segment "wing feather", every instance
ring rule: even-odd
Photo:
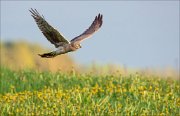
[[[53,44],[56,46],[54,47],[58,47],[64,44],[69,43],[59,32],[50,25],[48,23],[45,19],[43,15],[41,16],[37,10],[35,9],[30,8],[32,9],[30,10],[29,10],[32,14],[31,16],[33,17],[37,24],[39,28],[42,32],[45,37]]]
[[[103,16],[104,15],[98,14],[98,16],[96,16],[93,22],[89,28],[80,35],[71,40],[71,42],[80,42],[86,38],[90,37],[90,36],[98,30],[102,25],[103,21],[102,22]]]

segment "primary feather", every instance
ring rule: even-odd
[[[49,25],[45,19],[43,19],[45,18],[41,16],[36,9],[32,9],[31,7],[31,10],[29,10],[32,14],[32,16],[36,22],[39,28],[42,32],[45,37],[53,44],[56,46],[54,47],[58,47],[62,44],[65,43],[69,43],[59,32],[50,25]]]
[[[96,16],[93,22],[90,27],[86,30],[80,35],[71,40],[71,42],[80,42],[86,38],[90,37],[90,36],[98,30],[102,25],[103,21],[102,20],[103,16],[100,14],[97,16]]]

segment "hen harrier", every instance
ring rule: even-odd
[[[81,46],[80,44],[84,39],[89,37],[98,30],[101,26],[103,21],[102,20],[103,16],[100,14],[97,15],[99,16],[96,16],[93,22],[90,27],[86,30],[80,35],[71,40],[70,42],[63,37],[57,30],[50,25],[48,23],[45,19],[43,15],[41,16],[36,9],[32,9],[31,7],[31,10],[29,10],[32,14],[31,16],[33,17],[37,24],[39,28],[42,32],[45,37],[53,44],[54,44],[57,49],[56,51],[48,52],[50,53],[39,54],[41,57],[50,58],[54,57],[58,55],[63,54],[74,51],[80,48],[81,48]]]

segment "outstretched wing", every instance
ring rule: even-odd
[[[71,42],[76,42],[74,43],[79,42],[80,42],[86,38],[90,37],[90,36],[98,30],[102,25],[103,21],[102,20],[103,16],[100,14],[97,16],[96,16],[93,22],[89,28],[80,35],[71,40]]]
[[[59,32],[50,25],[49,25],[47,21],[45,20],[43,15],[41,16],[36,9],[32,9],[31,7],[31,10],[29,10],[32,14],[31,16],[33,17],[37,24],[39,28],[42,32],[45,37],[53,44],[56,46],[54,47],[58,47],[63,45],[67,43],[69,43]]]

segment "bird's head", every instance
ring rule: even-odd
[[[73,48],[74,47],[77,49],[81,48],[81,46],[78,42],[78,44],[73,44]]]
[[[81,47],[81,45],[79,44],[77,44],[75,45],[76,49],[82,48]]]

